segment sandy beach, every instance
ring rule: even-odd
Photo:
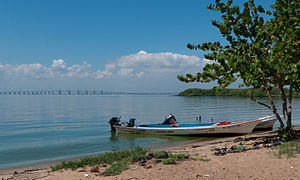
[[[157,149],[168,151],[174,153],[185,153],[198,160],[186,160],[180,161],[175,165],[164,165],[161,163],[157,163],[153,160],[147,161],[147,166],[141,166],[137,163],[130,166],[130,169],[124,171],[120,174],[115,176],[104,176],[100,174],[108,167],[99,166],[99,172],[90,172],[91,167],[80,168],[74,171],[70,170],[64,170],[52,172],[50,168],[44,166],[26,169],[18,169],[2,171],[0,175],[1,179],[32,179],[55,180],[59,179],[66,180],[83,179],[115,180],[140,179],[157,179],[166,180],[171,179],[175,180],[194,179],[281,179],[300,179],[300,158],[290,158],[284,157],[280,158],[274,155],[278,147],[263,147],[261,143],[257,148],[252,148],[254,143],[258,140],[236,141],[238,137],[225,137],[210,141],[202,142],[195,142],[191,144],[177,146],[164,149]],[[250,150],[233,153],[228,153],[224,155],[216,155],[213,149],[218,148],[231,147],[233,146],[242,146]],[[274,134],[270,131],[261,133],[244,136],[240,136],[240,139],[262,136],[268,136]],[[201,161],[200,158],[209,159],[209,161]]]

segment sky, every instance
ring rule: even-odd
[[[224,43],[225,41],[215,27],[211,25],[211,20],[220,18],[220,14],[210,11],[205,7],[214,1],[206,0],[154,0],[148,1],[142,0],[34,0],[0,0],[0,90],[37,90],[76,89],[103,90],[129,92],[179,92],[188,88],[210,88],[216,85],[215,83],[204,84],[196,83],[186,84],[177,80],[176,75],[199,72],[210,61],[205,60],[201,51],[191,51],[185,46],[189,43],[198,44],[198,43],[219,41]],[[272,1],[256,0],[257,4],[269,7]],[[236,4],[243,4],[240,0]]]

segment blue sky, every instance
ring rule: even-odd
[[[189,87],[209,88],[214,84],[185,84],[176,80],[176,75],[200,71],[206,62],[201,51],[191,51],[185,47],[187,43],[199,43],[207,41],[223,41],[216,28],[211,25],[210,21],[219,17],[218,13],[207,10],[206,6],[213,1],[203,0],[192,0],[188,1],[178,0],[154,0],[150,1],[132,0],[113,0],[109,1],[91,0],[1,0],[0,5],[0,69],[1,73],[0,82],[0,89],[44,89],[71,88],[117,90],[135,92],[177,92]],[[261,0],[256,2],[266,7],[270,5],[272,1],[266,2]]]

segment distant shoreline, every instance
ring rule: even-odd
[[[178,94],[178,96],[225,96],[244,97],[251,97],[252,92],[252,88],[242,89],[222,89],[218,90],[214,89],[204,89],[192,88],[183,91]],[[263,98],[267,97],[267,95],[264,90],[259,89],[255,89],[254,93],[254,97],[259,97]],[[271,95],[274,97],[280,97],[280,93],[279,89],[275,89],[275,88],[271,91]],[[293,91],[293,97],[296,98],[300,98],[300,92]],[[288,90],[286,89],[286,94]]]

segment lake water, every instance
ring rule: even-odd
[[[137,146],[148,147],[161,147],[173,145],[191,140],[201,140],[201,137],[179,137],[157,136],[133,135],[116,135],[110,133],[110,127],[107,121],[113,116],[122,116],[122,120],[126,121],[130,118],[137,118],[136,124],[149,123],[159,123],[163,121],[164,117],[173,113],[179,122],[191,123],[195,123],[196,117],[202,115],[202,123],[210,122],[213,117],[213,121],[237,121],[252,120],[272,113],[267,109],[246,98],[228,97],[181,97],[169,95],[114,95],[110,96],[98,95],[17,95],[5,96],[1,95],[0,100],[0,169],[23,166],[88,155],[98,153],[129,148],[133,148]],[[294,124],[300,125],[300,100],[298,99],[293,102],[294,107],[293,112]],[[279,105],[280,99],[275,102]]]

